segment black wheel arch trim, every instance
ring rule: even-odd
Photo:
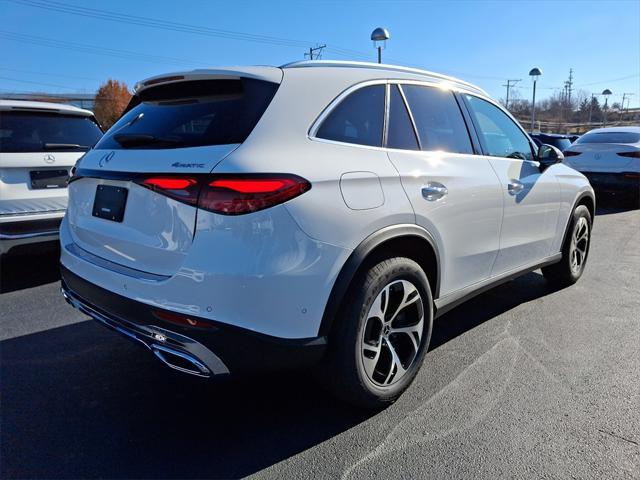
[[[436,269],[436,279],[433,292],[433,299],[438,298],[440,286],[440,255],[435,239],[427,230],[420,226],[413,224],[398,224],[385,227],[373,233],[363,240],[353,251],[341,269],[335,281],[322,317],[318,335],[327,336],[331,330],[334,320],[338,313],[348,289],[360,268],[368,257],[377,247],[390,240],[417,237],[430,245],[435,255]]]
[[[591,220],[591,226],[592,228],[595,219],[596,199],[594,194],[591,191],[587,190],[580,193],[576,198],[569,213],[565,226],[561,245],[561,249],[563,248],[567,237],[573,216],[573,213],[577,207],[585,198],[589,198],[593,204],[593,214]]]

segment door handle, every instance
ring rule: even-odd
[[[508,186],[508,190],[509,194],[514,195],[516,195],[521,192],[524,188],[524,184],[521,182],[513,179],[509,181]]]
[[[424,199],[428,201],[436,201],[442,198],[448,194],[448,190],[443,184],[436,182],[430,182],[422,188],[421,192]]]

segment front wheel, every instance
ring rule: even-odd
[[[382,261],[370,268],[356,279],[349,292],[343,312],[331,337],[325,379],[336,395],[353,404],[367,408],[381,408],[393,402],[411,383],[419,370],[429,345],[433,320],[432,296],[427,277],[419,265],[409,258],[396,257]]]
[[[556,287],[565,287],[574,284],[581,276],[584,270],[589,252],[592,222],[591,214],[585,205],[580,205],[574,210],[568,232],[562,250],[562,257],[561,261],[555,264],[542,268],[542,272],[545,278]]]

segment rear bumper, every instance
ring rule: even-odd
[[[63,211],[52,214],[24,215],[5,217],[0,217],[0,253],[4,253],[16,246],[31,243],[37,243],[55,240],[58,238],[60,225],[65,212]]]
[[[638,178],[638,174],[589,172],[582,172],[588,179],[595,191],[602,193],[607,193],[634,196],[640,195],[640,178]]]
[[[207,327],[190,327],[163,320],[158,316],[175,315],[175,312],[160,309],[111,292],[88,282],[61,265],[62,291],[67,302],[103,325],[148,348],[164,363],[177,370],[202,377],[218,376],[237,373],[302,368],[312,366],[322,358],[326,345],[326,337],[300,339],[283,339],[193,316],[188,317]]]

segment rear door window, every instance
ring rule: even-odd
[[[0,152],[30,152],[87,150],[93,147],[102,135],[100,128],[91,117],[53,113],[28,111],[0,111]]]
[[[533,153],[528,138],[512,119],[500,109],[491,103],[472,95],[465,95],[468,102],[480,136],[483,141],[483,146],[487,155],[491,156],[511,158],[523,160],[533,160]]]
[[[145,149],[192,147],[210,145],[236,144],[244,142],[256,125],[270,103],[278,88],[278,84],[254,79],[235,79],[233,80],[208,80],[190,81],[161,85],[143,90],[140,94],[134,97],[126,112],[112,127],[96,147],[102,149],[120,149],[124,148]]]
[[[422,150],[436,150],[455,153],[473,153],[470,137],[460,109],[452,92],[433,87],[414,85],[401,85],[407,99],[419,135]]]
[[[396,149],[419,150],[419,146],[411,120],[404,101],[397,85],[390,85],[390,90],[389,121],[387,136],[387,147]]]
[[[382,143],[385,101],[385,85],[375,85],[361,88],[348,95],[334,108],[324,120],[316,133],[316,137],[324,139],[348,143],[380,147]]]

